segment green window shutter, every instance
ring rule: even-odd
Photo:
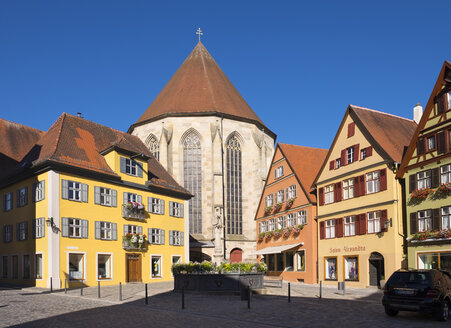
[[[100,187],[96,186],[94,188],[94,203],[96,204],[100,204]]]
[[[112,238],[113,240],[117,240],[117,225],[116,223],[112,223]]]
[[[432,210],[432,230],[440,230],[441,228],[441,221],[440,208],[438,208]]]
[[[68,237],[69,226],[68,225],[68,218],[61,218],[62,226],[62,236],[64,237]]]
[[[88,202],[88,185],[86,184],[81,184],[82,188],[82,202]]]
[[[81,220],[82,226],[82,238],[88,238],[88,220]]]
[[[410,214],[410,234],[414,234],[417,233],[417,213],[415,212]]]
[[[68,180],[62,180],[62,199],[68,199]]]
[[[121,173],[125,173],[126,171],[126,159],[124,157],[120,157],[120,171]]]
[[[112,190],[111,193],[112,200],[111,204],[113,204],[110,206],[114,207],[117,207],[117,192],[116,190]]]
[[[101,222],[99,221],[95,221],[95,239],[101,239]]]

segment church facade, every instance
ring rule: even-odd
[[[146,111],[130,128],[128,132],[140,138],[160,162],[177,181],[194,195],[189,205],[190,260],[195,261],[209,260],[219,263],[225,260],[234,262],[256,260],[256,230],[254,220],[255,214],[273,155],[276,135],[270,131],[245,101],[208,52],[200,41],[191,53]]]

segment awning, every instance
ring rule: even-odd
[[[263,249],[259,250],[254,254],[258,255],[271,254],[280,253],[287,250],[300,246],[304,244],[303,242],[300,243],[290,244],[278,246],[271,247],[267,247]]]

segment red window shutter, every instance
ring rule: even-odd
[[[435,168],[431,170],[431,187],[434,188],[438,187],[440,183],[440,175],[439,168]]]
[[[442,132],[437,133],[437,152],[438,154],[442,154],[446,152],[446,138],[445,131],[440,131]]]
[[[415,190],[417,189],[416,182],[416,174],[411,174],[409,177],[409,193],[411,193]]]
[[[360,176],[359,177],[359,195],[362,196],[366,194],[365,177],[366,176],[362,175]]]
[[[357,144],[353,146],[354,148],[354,152],[353,161],[356,162],[359,160],[359,144]]]
[[[441,113],[445,112],[446,102],[446,94],[445,92],[442,96],[437,99],[437,114],[441,114]]]
[[[326,222],[322,221],[320,223],[320,239],[324,239],[325,237],[325,223]]]
[[[381,222],[380,220],[381,230],[383,232],[387,232],[388,230],[387,212],[387,210],[382,210],[381,213]]]
[[[347,164],[346,162],[347,158],[346,153],[346,149],[345,149],[341,151],[341,156],[340,158],[341,166],[345,166]]]
[[[343,219],[341,218],[337,219],[335,219],[336,235],[337,238],[339,238],[343,237]]]
[[[355,234],[358,235],[360,234],[360,215],[356,215],[355,218]]]
[[[359,177],[355,177],[353,178],[354,182],[354,197],[359,197],[360,195],[359,181]]]
[[[372,156],[372,150],[373,150],[372,146],[370,146],[366,148],[366,157],[368,157]]]
[[[420,155],[425,153],[425,140],[426,139],[422,138],[417,141],[417,155]]]
[[[324,188],[320,188],[319,191],[319,204],[320,206],[324,205]]]
[[[360,214],[359,231],[360,229],[359,234],[362,235],[366,234],[366,214]]]
[[[417,213],[415,212],[410,214],[410,234],[414,234],[417,233]]]
[[[348,126],[348,138],[354,136],[355,130],[355,123],[353,122],[351,123],[349,123]]]
[[[380,169],[380,191],[387,190],[387,182],[386,169],[382,169],[381,171]]]
[[[338,202],[342,200],[342,193],[341,182],[337,182],[339,183],[335,183],[334,190],[334,202]]]
[[[330,161],[329,170],[333,170],[335,165],[335,161]]]

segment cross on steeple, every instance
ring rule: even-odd
[[[201,35],[203,35],[203,33],[199,27],[196,33],[198,36],[199,34],[199,43],[201,39]]]

